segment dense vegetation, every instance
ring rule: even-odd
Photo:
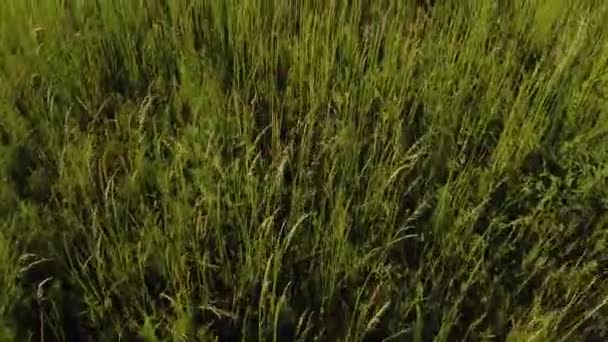
[[[608,341],[608,21],[608,1],[551,0],[411,2],[399,0],[208,0],[5,0],[0,2],[0,309],[0,341],[482,341]]]

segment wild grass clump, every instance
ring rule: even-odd
[[[608,43],[608,4],[603,1],[574,2],[563,0],[509,1],[318,1],[52,0],[29,1],[10,0],[0,3],[0,337],[2,341],[444,341],[468,340],[539,341],[608,341]]]

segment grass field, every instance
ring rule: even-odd
[[[402,0],[200,0],[3,0],[0,6],[0,341],[330,341],[608,341],[608,24],[608,1],[533,0],[491,1],[446,0],[424,5]]]

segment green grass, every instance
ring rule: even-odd
[[[203,1],[169,0],[5,0],[0,3],[0,322],[0,341],[486,341],[608,341],[608,43],[608,3],[604,1],[436,1],[433,7],[398,0],[366,1],[245,0]]]

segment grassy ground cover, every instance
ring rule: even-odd
[[[608,2],[602,1],[535,0],[493,1],[436,1],[433,5],[400,0],[237,0],[207,1],[165,0],[4,0],[0,6],[0,341],[580,341],[608,341]]]

